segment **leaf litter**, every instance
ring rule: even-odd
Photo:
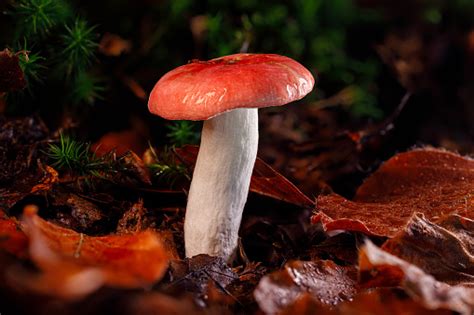
[[[367,179],[357,191],[353,201],[348,200],[339,195],[333,194],[318,197],[316,203],[316,213],[312,219],[313,223],[321,223],[326,231],[341,230],[360,232],[374,236],[392,237],[404,227],[415,212],[423,213],[429,220],[437,221],[445,215],[456,214],[469,218],[474,218],[474,160],[446,151],[434,149],[419,149],[397,155],[384,163],[380,169]]]
[[[63,179],[64,175],[42,163],[30,165],[39,174],[18,193],[18,182],[7,194],[17,193],[15,198],[7,197],[0,220],[0,248],[3,253],[0,259],[6,272],[1,276],[8,281],[1,287],[11,295],[12,286],[64,302],[63,309],[73,313],[73,305],[66,301],[81,299],[90,300],[108,294],[101,287],[116,288],[113,294],[123,297],[117,307],[124,313],[181,313],[198,314],[203,312],[232,313],[238,310],[248,313],[263,312],[269,314],[309,313],[334,314],[398,314],[396,310],[403,310],[409,314],[445,314],[451,310],[466,314],[471,311],[473,227],[470,209],[472,189],[472,160],[444,151],[432,149],[419,149],[398,155],[388,161],[361,186],[352,202],[334,194],[318,197],[313,223],[321,222],[330,235],[309,224],[308,208],[314,203],[285,178],[260,161],[252,179],[252,192],[269,199],[250,200],[249,207],[296,207],[290,211],[279,212],[279,218],[258,216],[254,210],[248,210],[242,229],[242,244],[233,269],[220,259],[203,255],[181,260],[183,200],[161,202],[170,195],[153,193],[148,167],[134,154],[119,161],[128,167],[108,178],[119,187],[129,187],[138,198],[136,202],[114,200],[113,194],[100,191],[108,185],[95,187],[97,193],[89,196]],[[44,198],[39,216],[28,207],[21,221],[11,216],[34,195]],[[176,150],[177,160],[190,167],[195,157],[193,149]],[[260,244],[253,249],[274,254],[256,256],[249,246],[257,234]],[[364,235],[378,243],[382,249],[363,241]],[[31,153],[31,142],[26,141],[19,147]],[[263,237],[261,225],[272,231],[271,237]],[[104,222],[109,227],[104,230],[90,227]],[[124,288],[139,290],[125,297]],[[68,226],[78,230],[100,235],[92,236],[71,230]],[[263,261],[252,262],[249,257],[263,257]],[[29,264],[10,263],[18,259]]]

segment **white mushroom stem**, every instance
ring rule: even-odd
[[[247,199],[252,171],[255,163],[258,145],[258,109],[252,108],[250,109],[236,109],[220,115],[204,122],[201,138],[201,143],[188,198],[184,228],[186,257],[191,257],[198,254],[205,254],[222,257],[227,260],[232,256],[237,246],[239,228],[244,207]]]

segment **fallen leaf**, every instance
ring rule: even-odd
[[[132,151],[141,156],[146,150],[147,144],[145,139],[141,133],[134,129],[128,129],[130,130],[125,130],[107,133],[100,138],[97,142],[92,145],[91,150],[93,152],[98,156],[103,156],[113,151],[119,156],[125,155],[128,151]]]
[[[89,201],[74,194],[70,194],[65,203],[71,208],[71,214],[74,219],[76,219],[82,229],[86,229],[92,227],[104,218],[104,215],[100,209],[96,205]]]
[[[122,234],[132,233],[136,233],[143,230],[144,224],[144,218],[146,211],[143,204],[143,200],[139,200],[137,203],[133,204],[131,208],[127,210],[119,221],[117,227],[117,233]]]
[[[357,294],[352,301],[345,301],[332,308],[322,305],[312,298],[310,294],[305,294],[294,303],[282,311],[280,315],[292,315],[296,314],[301,315],[307,314],[310,315],[314,314],[323,315],[352,315],[356,314],[371,315],[434,315],[449,315],[453,312],[446,310],[438,310],[434,311],[427,308],[410,298],[400,289],[393,289],[381,288]]]
[[[296,205],[310,207],[314,206],[314,202],[304,194],[292,183],[262,160],[257,158],[252,175],[250,186],[250,191],[262,195]]]
[[[453,285],[462,284],[474,285],[474,221],[457,215],[450,215],[437,224],[432,223],[420,214],[415,214],[405,228],[392,239],[388,240],[383,246],[382,249],[408,262],[417,266],[427,273],[431,274],[439,281],[446,282]]]
[[[42,179],[41,178],[41,182],[32,187],[30,192],[35,193],[47,191],[51,190],[54,184],[58,182],[59,180],[58,172],[53,168],[47,165],[45,166],[44,167],[44,175]]]
[[[168,254],[170,260],[177,260],[179,257],[174,239],[173,232],[170,230],[156,230],[154,226],[155,224],[154,219],[146,216],[147,210],[144,206],[142,198],[134,204],[126,211],[118,222],[116,230],[117,234],[134,234],[151,228],[159,237],[163,246]]]
[[[293,184],[287,179],[272,168],[261,159],[257,158],[255,164],[251,180],[250,187],[251,192],[296,205],[308,207],[314,206],[314,202],[304,194]],[[194,166],[198,153],[200,147],[188,145],[181,148],[177,148],[176,152],[180,159],[186,164],[190,166]]]
[[[21,118],[8,118],[0,115],[0,164],[2,167],[0,169],[0,208],[5,209],[9,209],[20,200],[30,194],[33,186],[41,182],[44,177],[44,173],[38,166],[42,163],[36,163],[38,155],[38,143],[46,140],[49,132],[43,121],[35,116],[29,116]]]
[[[18,222],[14,219],[10,218],[0,209],[0,249],[21,258],[26,258],[27,256],[28,239],[24,232],[21,229]]]
[[[225,290],[226,287],[239,278],[226,263],[225,260],[219,257],[213,257],[203,254],[182,260],[178,261],[173,261],[170,266],[170,274],[172,281],[167,288],[170,290],[177,290],[183,292],[191,292],[198,296],[199,298],[206,299],[210,284],[221,290]]]
[[[258,284],[261,278],[267,273],[267,269],[259,262],[248,262],[243,265],[237,267],[233,269],[238,275],[238,280],[233,282],[229,285],[228,289],[238,300],[240,304],[247,305],[254,304],[255,302],[253,295],[253,291]]]
[[[27,83],[26,82],[23,71],[21,69],[19,63],[19,55],[12,53],[9,49],[5,49],[2,51],[0,51],[0,94],[6,92],[10,92],[20,90],[25,88]]]
[[[389,160],[378,170],[363,183],[357,191],[353,202],[335,194],[317,197],[316,206],[317,213],[311,218],[313,223],[321,222],[325,231],[340,230],[361,232],[369,235],[393,237],[405,226],[415,212],[423,213],[429,220],[436,220],[448,214],[457,214],[474,219],[474,160],[441,150],[433,149],[419,149],[397,155]]]
[[[394,286],[400,286],[414,299],[427,308],[433,310],[442,309],[446,309],[458,312],[466,315],[474,313],[474,288],[460,285],[453,286],[439,281],[416,266],[386,252],[374,245],[370,241],[366,241],[365,245],[360,249],[359,264],[360,282],[362,286],[367,287]]]
[[[435,315],[433,314],[442,315],[440,314],[447,315],[452,314],[452,312],[447,310],[436,310],[428,309],[420,303],[410,298],[400,289],[395,289],[381,288],[361,293],[356,296],[353,301],[341,303],[337,308],[339,314],[362,314],[385,315],[397,315],[401,314],[406,315]]]
[[[358,258],[358,252],[357,248],[358,242],[358,236],[350,233],[341,233],[334,236],[328,238],[321,242],[317,244],[312,246],[310,253],[311,256],[311,260],[318,259],[318,257],[324,257],[326,260],[326,257],[334,261],[342,261],[344,264],[353,265],[357,264]]]
[[[296,314],[301,315],[310,315],[314,314],[323,315],[335,315],[339,313],[331,309],[327,306],[323,305],[320,303],[308,293],[304,293],[295,300],[295,301],[277,313],[280,315],[292,315]]]
[[[116,162],[115,167],[121,171],[114,172],[106,172],[102,173],[103,178],[105,178],[110,181],[123,186],[136,188],[137,185],[142,184],[151,185],[151,177],[149,168],[145,165],[142,159],[136,154],[132,151],[127,151],[126,153],[118,158],[113,157]],[[108,152],[114,155],[113,152]]]
[[[303,295],[307,293],[322,305],[328,305],[332,306],[346,300],[350,300],[354,296],[356,292],[355,270],[348,267],[342,267],[329,260],[320,260],[318,261],[294,261],[286,264],[283,270],[275,272],[263,277],[254,292],[254,296],[261,310],[267,314],[275,314],[280,312],[286,307],[290,305]]]
[[[30,241],[29,246],[29,256],[41,272],[33,274],[24,270],[18,270],[10,274],[10,280],[17,282],[37,292],[66,299],[73,299],[83,297],[104,285],[114,287],[128,288],[149,287],[162,277],[168,266],[168,255],[156,233],[148,231],[131,235],[92,237],[58,226],[44,220],[35,214],[37,210],[35,206],[26,206],[22,221]]]
[[[188,315],[209,314],[196,306],[191,298],[179,298],[179,299],[157,292],[148,293],[137,295],[126,303],[123,314],[157,315],[161,314],[168,315],[173,315],[184,314]]]
[[[151,185],[151,178],[150,171],[139,156],[132,151],[129,151],[123,156],[122,161],[122,165],[126,166],[127,172],[133,175],[143,183],[148,184],[146,185]]]

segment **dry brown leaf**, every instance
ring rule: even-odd
[[[10,280],[14,281],[42,294],[51,295],[67,299],[79,298],[90,293],[104,285],[115,287],[130,288],[151,286],[162,277],[168,266],[168,255],[156,233],[148,231],[131,235],[92,237],[64,228],[55,225],[42,219],[36,215],[36,207],[30,206],[25,208],[22,222],[30,241],[29,250],[30,257],[41,272],[34,274],[23,269],[10,273]]]
[[[360,240],[358,236],[350,233],[341,233],[334,236],[328,238],[323,241],[312,246],[309,253],[311,258],[311,260],[318,259],[318,257],[327,257],[332,260],[336,261],[340,261],[344,263],[344,265],[356,265],[358,261],[358,244]]]
[[[254,292],[254,296],[261,310],[268,314],[274,314],[278,313],[288,306],[292,304],[299,298],[307,293],[320,304],[333,306],[343,301],[352,299],[356,292],[356,282],[353,275],[354,269],[347,267],[338,266],[334,262],[326,260],[320,260],[311,262],[299,261],[294,261],[286,264],[283,270],[278,271],[263,277]]]
[[[310,315],[314,314],[323,315],[353,315],[357,314],[370,315],[434,315],[449,315],[453,312],[446,310],[429,310],[419,303],[409,298],[400,289],[391,289],[381,288],[361,293],[355,296],[353,300],[340,303],[334,308],[330,308],[322,305],[316,301],[309,294],[305,294],[294,303],[280,313],[282,315],[301,315],[306,314]]]
[[[124,314],[156,315],[175,315],[184,314],[188,315],[209,314],[196,306],[190,297],[178,299],[158,292],[150,292],[152,293],[141,294],[134,297],[125,305]]]
[[[121,234],[134,233],[141,232],[144,228],[144,218],[146,211],[143,202],[142,198],[134,204],[124,213],[122,217],[119,221],[117,227],[117,233]]]
[[[18,54],[13,54],[9,49],[5,49],[2,51],[0,51],[0,94],[13,91],[20,90],[26,87],[26,81],[24,77],[24,74],[20,67],[19,62],[19,58]]]
[[[192,292],[197,296],[201,298],[207,299],[209,294],[210,285],[220,289],[224,289],[233,282],[239,278],[227,264],[225,260],[219,257],[214,257],[202,254],[182,260],[173,261],[170,266],[170,276],[172,281],[168,287],[168,289],[178,291],[182,293],[183,291]]]
[[[59,181],[59,176],[57,171],[53,168],[47,165],[44,166],[44,171],[45,173],[40,183],[31,188],[31,193],[36,193],[46,191],[50,191],[53,186],[53,185]]]
[[[129,151],[133,151],[139,155],[141,155],[145,152],[147,144],[142,134],[134,129],[125,130],[114,132],[110,132],[102,136],[97,142],[92,145],[91,149],[95,154],[99,156],[104,156],[114,150],[118,156],[123,155]]]
[[[420,149],[396,155],[386,162],[359,187],[353,202],[335,194],[317,198],[316,213],[312,218],[313,223],[322,223],[325,230],[342,230],[362,232],[371,235],[393,237],[405,226],[415,212],[423,213],[430,220],[435,221],[448,214],[457,214],[470,218],[474,218],[474,160],[441,150],[433,149]]]
[[[303,315],[310,315],[314,314],[323,315],[336,315],[337,313],[336,311],[332,310],[327,306],[321,304],[308,293],[304,293],[299,297],[295,301],[278,313],[280,315],[296,315],[294,314]]]
[[[10,218],[0,209],[0,249],[21,258],[26,258],[27,256],[28,238],[21,229],[18,222],[14,219]]]
[[[67,199],[66,203],[71,209],[71,216],[78,222],[81,229],[85,229],[98,225],[100,221],[104,219],[104,215],[97,205],[79,196],[74,194],[70,194]]]
[[[301,206],[310,207],[314,206],[314,202],[303,193],[291,182],[272,168],[261,159],[257,158],[255,164],[250,185],[250,191],[262,195],[278,200]],[[175,150],[177,154],[187,165],[194,166],[198,153],[199,147],[189,145]]]
[[[401,286],[412,298],[420,303],[427,308],[433,310],[442,309],[446,309],[458,312],[466,315],[474,313],[474,288],[459,285],[453,286],[438,281],[433,277],[416,266],[405,261],[382,250],[369,241],[367,241],[360,251],[359,261],[360,283],[365,287],[396,286]]]
[[[474,285],[474,221],[457,215],[451,215],[443,219],[438,225],[429,221],[420,214],[415,214],[405,228],[392,239],[385,242],[382,249],[402,259],[419,267],[426,272],[434,276],[437,280],[453,284],[463,284]]]

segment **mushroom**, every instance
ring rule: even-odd
[[[185,249],[187,258],[202,253],[227,259],[231,258],[237,246],[239,228],[241,221],[243,209],[247,199],[251,176],[256,157],[258,145],[258,108],[283,105],[302,98],[311,91],[314,85],[314,78],[306,68],[291,58],[274,54],[236,54],[205,61],[192,61],[165,74],[156,84],[151,93],[148,104],[149,111],[166,119],[177,120],[204,120],[200,147],[189,192],[184,227]]]

